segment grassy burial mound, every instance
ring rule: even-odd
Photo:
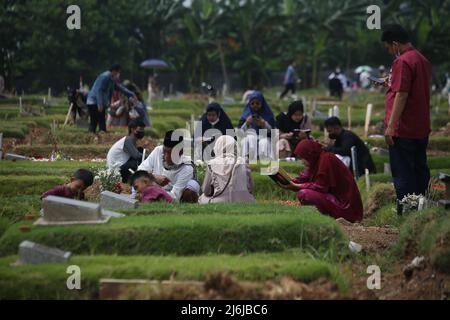
[[[184,257],[164,256],[74,256],[68,264],[52,264],[11,268],[10,264],[16,261],[16,256],[0,258],[0,296],[4,299],[95,299],[99,297],[99,280],[104,278],[129,279],[142,279],[165,280],[174,279],[178,281],[193,280],[204,281],[210,274],[225,273],[234,277],[239,280],[250,281],[277,281],[284,277],[289,277],[297,281],[310,282],[319,279],[326,279],[336,285],[340,291],[344,292],[348,291],[349,281],[347,277],[338,271],[335,266],[322,260],[313,258],[298,251],[288,251],[280,253],[259,253],[240,256],[226,255],[208,255]],[[69,265],[76,265],[80,267],[82,272],[81,286],[82,290],[67,290],[66,283],[68,274],[66,270]]]
[[[107,225],[84,225],[60,227],[39,227],[31,226],[31,232],[23,233],[19,230],[19,226],[28,223],[14,224],[5,232],[0,240],[0,254],[4,256],[16,253],[21,241],[28,240],[80,254],[107,254],[130,255],[154,254],[161,255],[194,255],[210,253],[221,254],[239,254],[249,252],[273,252],[293,248],[311,250],[334,256],[345,247],[346,239],[336,222],[332,219],[319,214],[315,209],[289,207],[291,211],[274,214],[258,214],[265,204],[259,204],[249,207],[236,204],[230,205],[214,206],[214,213],[170,214],[156,214],[112,219]],[[239,213],[226,214],[231,210],[241,209]]]
[[[438,270],[450,274],[450,217],[447,211],[443,209],[434,209],[412,214],[408,217],[400,229],[399,241],[394,249],[396,255],[401,257],[412,258],[418,255],[423,255],[429,257],[432,265]]]

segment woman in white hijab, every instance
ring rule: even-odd
[[[253,195],[253,184],[250,167],[246,164],[245,159],[237,155],[237,144],[233,137],[227,135],[223,135],[216,140],[214,147],[215,158],[208,162],[207,170],[202,189],[205,193],[199,199],[199,203],[203,204],[210,203],[252,203],[256,201]]]

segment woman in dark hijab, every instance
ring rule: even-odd
[[[278,147],[280,155],[280,158],[290,157],[292,155],[292,151],[295,150],[296,146],[301,140],[309,138],[309,133],[311,130],[311,121],[308,115],[304,113],[304,107],[302,101],[295,101],[289,105],[288,112],[279,114],[276,119],[276,126],[280,131],[280,139]]]
[[[258,91],[255,91],[249,95],[248,102],[245,107],[238,126],[243,131],[248,133],[242,141],[243,151],[244,156],[251,156],[253,157],[257,155],[261,158],[270,157],[272,154],[270,139],[270,130],[275,128],[275,119],[272,111],[265,99],[262,93]],[[260,136],[260,132],[261,128],[267,130],[267,136]],[[247,131],[254,130],[255,134]]]
[[[271,109],[267,103],[262,93],[258,91],[254,91],[248,98],[248,102],[245,107],[242,115],[240,119],[238,127],[244,130],[251,129],[255,129],[258,134],[260,129],[267,129],[269,130],[275,127],[275,121],[273,113]]]
[[[322,146],[318,143],[312,140],[305,139],[298,144],[294,153],[305,162],[305,169],[299,177],[292,179],[293,184],[284,187],[298,193],[298,198],[303,205],[313,205],[323,214],[328,215],[336,219],[343,218],[351,222],[357,222],[362,220],[363,216],[363,207],[360,193],[353,176],[349,169],[332,153],[323,151]]]
[[[221,131],[222,135],[225,135],[227,129],[234,129],[230,119],[221,106],[221,105],[215,102],[211,102],[207,107],[206,112],[202,116],[200,120],[202,123],[202,136],[208,129],[216,129]]]

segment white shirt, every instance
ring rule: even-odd
[[[165,169],[163,163],[163,146],[157,146],[153,151],[143,163],[138,167],[138,171],[142,170],[147,171],[155,175],[165,176],[170,180],[169,184],[163,187],[169,194],[174,200],[179,201],[183,192],[185,189],[188,182],[194,178],[194,169],[191,164],[191,160],[189,157],[185,156],[182,157],[182,162],[186,164],[181,166],[178,169],[170,170]]]
[[[129,160],[130,156],[130,155],[125,152],[124,151],[124,146],[126,137],[124,137],[118,141],[112,146],[107,155],[107,164],[110,169],[119,168]]]

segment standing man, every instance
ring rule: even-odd
[[[430,179],[430,172],[427,162],[427,157],[426,153],[430,131],[430,96],[431,74],[431,64],[421,53],[414,48],[410,42],[408,34],[401,25],[390,25],[385,27],[382,36],[382,41],[390,54],[396,57],[392,65],[390,73],[384,84],[389,88],[386,94],[385,137],[386,142],[389,146],[391,169],[397,196],[397,213],[401,216],[403,209],[400,202],[407,194],[425,195]]]
[[[286,72],[285,74],[284,81],[283,83],[285,87],[284,91],[280,94],[280,99],[283,99],[286,94],[290,91],[294,94],[295,94],[296,90],[296,73],[295,68],[296,64],[294,60],[288,67]]]
[[[96,133],[97,124],[99,127],[99,131],[106,132],[106,119],[105,121],[106,110],[109,106],[114,90],[118,90],[128,97],[131,98],[136,99],[135,94],[124,87],[119,83],[121,68],[119,64],[115,64],[107,71],[99,75],[88,95],[87,101],[87,105],[89,109],[90,117],[90,121],[89,132]]]

